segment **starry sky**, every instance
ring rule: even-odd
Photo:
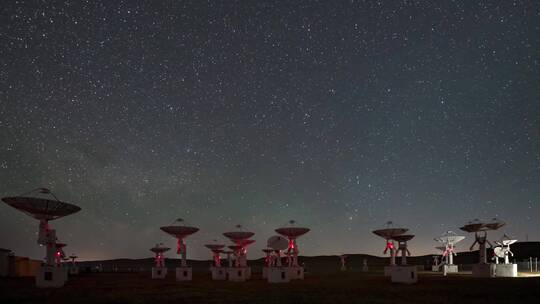
[[[492,235],[493,240],[505,232],[522,240],[540,240],[540,30],[540,1],[165,1],[5,1],[0,10],[0,196],[18,195],[38,187],[48,187],[61,199],[81,206],[80,213],[51,222],[60,240],[69,243],[65,253],[76,253],[84,259],[139,258],[151,256],[149,248],[159,241],[174,247],[174,240],[158,229],[179,217],[202,230],[188,239],[188,257],[202,259],[211,257],[204,244],[216,239],[225,242],[221,234],[239,224],[256,233],[250,256],[260,257],[267,238],[290,219],[313,229],[298,242],[303,255],[355,253],[383,254],[384,241],[370,232],[391,219],[418,236],[409,243],[412,254],[435,253],[433,238],[448,230],[455,230],[471,219],[501,217],[508,225]],[[45,253],[36,243],[37,221],[4,204],[0,204],[0,246],[37,259]],[[472,241],[470,236],[457,248],[467,250]]]

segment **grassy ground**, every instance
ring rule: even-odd
[[[62,289],[39,289],[34,286],[33,278],[0,278],[0,303],[148,303],[332,303],[519,303],[538,303],[540,296],[540,277],[531,277],[487,279],[476,279],[464,274],[445,277],[429,273],[420,273],[418,285],[403,285],[393,284],[379,273],[343,273],[321,275],[307,275],[305,280],[292,282],[288,284],[270,284],[255,275],[251,281],[240,283],[217,281],[211,281],[208,276],[195,276],[192,282],[175,282],[172,272],[166,280],[151,280],[148,274],[125,273],[91,274],[72,277]]]

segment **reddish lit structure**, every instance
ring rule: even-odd
[[[162,246],[164,245],[162,244],[157,244],[149,250],[155,254],[155,263],[156,263],[155,267],[165,267],[165,259],[164,254],[165,252],[170,250],[170,248]]]
[[[255,233],[244,230],[241,225],[235,225],[236,230],[228,232],[222,234],[236,244],[232,246],[228,246],[234,253],[235,259],[235,263],[234,268],[228,269],[228,279],[231,281],[238,281],[240,282],[250,278],[251,276],[251,269],[247,263],[247,247],[256,241],[250,239]]]
[[[61,267],[62,265],[62,261],[65,257],[66,258],[63,248],[67,246],[67,244],[63,243],[55,243],[55,264],[57,267]]]
[[[407,241],[411,240],[415,235],[404,235],[409,229],[406,228],[396,227],[392,221],[387,221],[383,229],[378,229],[373,231],[374,234],[385,239],[386,241],[386,246],[383,252],[385,255],[390,250],[390,265],[384,268],[384,272],[385,276],[391,276],[391,282],[411,284],[417,282],[417,271],[416,267],[407,265],[406,260],[407,255],[411,255],[407,247]],[[401,265],[396,265],[396,255],[398,251],[401,251]],[[396,248],[394,241],[398,241],[398,247]]]
[[[179,218],[171,224],[172,225],[160,227],[161,230],[171,235],[177,239],[177,254],[180,254],[182,259],[181,262],[181,267],[176,268],[176,277],[177,281],[190,281],[192,278],[192,268],[187,266],[187,250],[184,239],[200,230],[197,228],[192,226],[186,225],[184,219]]]
[[[305,234],[311,230],[309,228],[299,227],[295,227],[296,222],[294,220],[290,220],[289,223],[292,226],[279,228],[275,230],[277,233],[286,237],[289,239],[289,245],[287,249],[287,258],[289,267],[299,267],[298,260],[299,249],[296,242],[297,238]]]
[[[394,227],[393,221],[388,221],[385,228],[372,231],[374,234],[383,238],[386,240],[386,246],[383,252],[386,255],[389,250],[390,253],[390,266],[395,266],[396,248],[393,239],[395,236],[400,235],[406,233],[409,229]],[[388,275],[387,271],[385,271],[385,274]]]
[[[287,265],[289,273],[291,279],[304,279],[304,272],[303,267],[299,266],[298,259],[299,249],[296,240],[301,236],[309,232],[311,230],[308,228],[295,226],[296,222],[293,220],[289,220],[289,226],[279,228],[274,230],[279,234],[284,236],[288,238],[289,244],[287,250]]]

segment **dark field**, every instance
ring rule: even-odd
[[[149,274],[137,273],[114,273],[91,274],[72,277],[64,287],[59,289],[39,289],[34,286],[33,278],[4,278],[0,280],[0,303],[478,303],[539,303],[540,291],[540,277],[523,277],[511,279],[476,279],[466,275],[455,275],[446,278],[429,273],[421,273],[417,285],[398,285],[390,283],[388,279],[377,273],[346,273],[319,275],[307,275],[305,281],[295,281],[288,284],[269,284],[256,275],[249,282],[237,283],[210,280],[209,276],[197,275],[191,283],[176,283],[172,272],[166,280],[150,280]]]

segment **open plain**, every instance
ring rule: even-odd
[[[518,278],[481,279],[473,278],[467,273],[445,277],[427,272],[420,272],[418,285],[401,285],[393,284],[379,272],[343,272],[334,274],[318,274],[306,275],[305,281],[295,281],[288,284],[270,284],[256,275],[248,282],[238,283],[210,280],[209,275],[195,275],[192,282],[177,282],[171,274],[164,280],[151,280],[148,273],[99,273],[85,274],[71,278],[62,289],[40,289],[36,287],[32,278],[0,278],[0,303],[93,303],[247,303],[461,303],[536,303],[540,295],[540,277],[523,274]]]

